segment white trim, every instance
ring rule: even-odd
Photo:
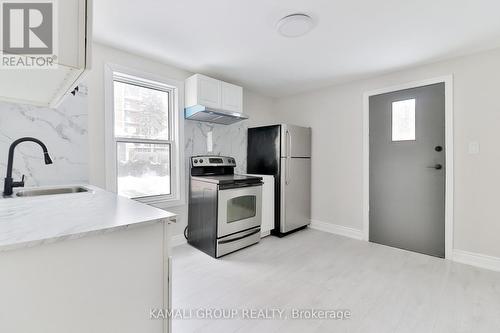
[[[171,156],[175,157],[171,166],[171,174],[176,176],[171,179],[173,198],[168,200],[160,197],[138,198],[136,200],[160,208],[168,208],[185,204],[186,196],[184,149],[184,118],[183,114],[184,106],[184,82],[167,78],[153,74],[111,63],[104,64],[105,111],[105,146],[106,156],[105,160],[106,164],[106,190],[116,192],[116,152],[114,130],[113,107],[114,109],[113,86],[114,72],[131,76],[164,84],[175,90],[173,105],[174,112],[172,112],[173,120],[171,129],[173,137]]]
[[[369,97],[396,91],[420,87],[440,83],[445,83],[445,131],[446,171],[445,224],[445,259],[451,259],[453,254],[453,223],[454,219],[453,215],[454,211],[454,153],[453,118],[453,76],[449,75],[421,81],[407,83],[380,89],[364,93],[363,100],[363,240],[369,241]]]
[[[482,268],[496,271],[500,271],[500,258],[477,253],[471,252],[455,249],[453,252],[453,261],[460,263],[478,267]]]
[[[171,309],[172,291],[172,278],[171,280],[172,273],[172,269],[170,251],[171,247],[169,243],[170,229],[169,224],[171,223],[167,221],[163,223],[163,240],[162,244],[163,266],[163,309]],[[169,318],[163,322],[163,332],[166,333],[171,332],[170,325],[171,327],[171,318]]]
[[[268,229],[268,231],[262,231],[261,234],[261,238],[264,238],[271,235],[271,233]]]
[[[171,237],[171,245],[172,247],[176,247],[187,243],[187,240],[185,239],[184,234],[179,234],[181,235],[175,235]]]
[[[361,230],[343,226],[316,220],[311,220],[310,228],[325,232],[334,234],[359,240],[363,240],[363,231]]]

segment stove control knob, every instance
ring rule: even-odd
[[[203,159],[200,159],[199,162],[202,163],[203,163]]]
[[[196,164],[197,162],[198,164],[198,160],[196,158],[193,162]]]

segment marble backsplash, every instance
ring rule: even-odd
[[[15,140],[22,137],[29,136],[37,138],[46,144],[54,163],[50,165],[44,165],[42,150],[36,143],[24,142],[17,146],[15,152],[13,178],[18,181],[24,173],[26,177],[25,182],[27,186],[51,185],[88,182],[88,148],[87,117],[88,113],[87,100],[87,90],[85,86],[80,86],[79,92],[74,96],[68,95],[57,109],[43,108],[19,104],[0,102],[0,183],[2,192],[5,175],[9,146]]]
[[[237,166],[235,170],[236,173],[246,173],[247,155],[247,121],[243,121],[230,125],[221,125],[210,123],[187,120],[185,120],[185,156],[188,162],[191,156],[196,155],[211,155],[230,156],[236,159]],[[207,146],[208,136],[208,132],[212,132],[212,150],[210,153]],[[189,162],[185,164],[189,166]]]

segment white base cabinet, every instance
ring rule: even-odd
[[[261,234],[261,238],[270,235],[271,230],[275,229],[275,179],[273,175],[248,174],[249,176],[253,176],[262,177],[263,181],[262,196],[262,215]]]
[[[170,273],[169,262],[168,230],[167,224],[158,222],[86,237],[0,253],[0,332],[19,333],[41,332],[60,333],[107,333],[111,332],[130,333],[144,332],[155,333],[169,332],[170,321],[150,318],[150,308],[167,309],[170,303],[169,280]]]

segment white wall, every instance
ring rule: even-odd
[[[274,124],[279,122],[279,115],[275,111],[275,99],[270,98],[257,93],[256,93],[244,88],[243,103],[244,112],[250,116],[249,120],[247,122],[248,127],[251,127],[265,125]]]
[[[193,73],[175,67],[100,44],[94,43],[93,48],[93,59],[92,68],[87,77],[86,82],[88,86],[89,122],[88,126],[89,136],[89,175],[90,183],[103,188],[106,186],[105,175],[105,120],[104,81],[104,67],[106,63],[112,63],[140,71],[152,73],[159,76],[182,81]],[[246,129],[248,125],[267,123],[273,119],[268,115],[272,110],[273,100],[269,98],[244,89],[244,99],[243,104],[244,112],[251,116],[249,121],[228,126],[215,125],[189,121],[185,121],[185,142],[186,170],[188,166],[187,160],[193,154],[199,154],[206,153],[206,135],[207,131],[213,131],[214,149],[212,154],[229,154],[236,155],[241,161],[241,165],[246,168]],[[179,215],[172,234],[181,235],[187,222],[187,204],[167,209]],[[186,172],[186,182],[189,173]]]
[[[313,150],[312,219],[357,229],[362,229],[363,190],[362,185],[362,162],[363,158],[362,131],[363,93],[380,88],[452,74],[454,79],[455,209],[454,248],[499,257],[500,251],[500,163],[500,49],[492,51],[424,66],[371,79],[326,88],[312,92],[279,99],[276,104],[278,116],[291,123],[313,127]],[[474,155],[468,154],[469,141],[480,141],[480,154]]]

